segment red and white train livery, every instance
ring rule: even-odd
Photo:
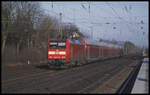
[[[76,64],[80,64],[95,60],[99,60],[100,59],[113,57],[120,56],[121,54],[122,47],[118,45],[110,44],[102,42],[98,42],[86,39],[87,40],[74,40],[70,39],[64,40],[55,40],[53,39],[48,41],[48,64],[55,65]]]

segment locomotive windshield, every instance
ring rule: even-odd
[[[49,48],[58,49],[62,49],[66,48],[66,42],[65,41],[61,42],[54,41],[56,42],[50,41],[49,46]]]

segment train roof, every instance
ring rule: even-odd
[[[77,44],[84,44],[80,41],[82,40],[70,39],[66,39],[70,41],[70,43]]]
[[[90,45],[103,45],[97,41],[89,39],[83,39],[87,41],[85,42]]]
[[[118,44],[114,44],[101,41],[101,42],[95,40],[84,38],[83,40],[85,40],[88,45],[92,45],[101,46],[113,48],[121,48],[119,49],[123,48],[123,46]],[[82,40],[73,39],[68,39],[64,40],[63,38],[63,40],[55,39],[49,39],[52,41],[64,41],[68,40],[72,43],[75,44],[79,44],[83,45]]]
[[[110,44],[105,42],[100,42],[95,40],[89,39],[83,39],[87,41],[85,42],[90,45],[94,45],[101,46],[109,47]]]
[[[110,43],[101,41],[101,42],[95,40],[89,39],[83,39],[87,41],[85,42],[90,45],[95,45],[107,47],[114,48],[120,48],[120,49],[124,47],[120,46],[122,45]]]
[[[76,44],[83,44],[81,40],[71,39],[51,39],[48,41],[64,41],[69,40],[71,42],[69,43]]]
[[[67,41],[64,39],[49,39],[49,41]]]

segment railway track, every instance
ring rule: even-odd
[[[56,90],[63,89],[61,88],[67,87],[77,82],[79,82],[89,78],[89,77],[93,77],[99,73],[100,72],[96,72],[99,70],[99,67],[95,68],[91,68],[93,69],[86,71],[88,72],[83,72],[83,70],[80,74],[80,71],[77,71],[76,73],[79,73],[77,74],[72,74],[75,73],[75,72],[75,71],[69,71],[70,73],[71,74],[67,73],[69,75],[59,75],[54,78],[50,79],[51,80],[45,83],[41,83],[39,86],[38,84],[39,88],[37,89],[42,89],[41,87],[47,88],[51,90],[51,92],[54,92]],[[37,85],[34,86],[26,89],[29,89],[25,91],[25,92],[30,90],[31,92],[31,88],[33,88],[37,86]],[[56,78],[58,80],[56,81],[61,81],[60,83],[55,81]],[[48,86],[44,86],[47,84],[49,84]],[[74,92],[76,91],[72,91],[70,92]],[[85,68],[88,69],[90,68]],[[85,75],[87,76],[82,76]],[[75,79],[77,80],[72,80]],[[52,85],[50,84],[53,83]],[[76,89],[71,89],[74,90]],[[110,70],[112,70],[111,68]],[[65,72],[64,74],[66,74]],[[56,92],[58,92],[57,90]]]
[[[107,82],[94,91],[96,93],[118,93],[118,89],[119,90],[121,86],[132,72],[134,68],[135,67],[140,64],[139,61],[135,61],[134,63],[129,65],[128,67],[127,65],[127,68],[122,69],[120,72],[113,77]]]
[[[27,75],[29,76],[20,77],[15,79],[9,80],[2,82],[2,92],[5,93],[99,93],[100,90],[102,94],[104,91],[98,89],[106,88],[105,89],[105,90],[108,88],[104,87],[106,84],[107,83],[111,84],[107,81],[109,81],[113,79],[114,82],[117,77],[114,76],[123,76],[126,72],[124,71],[132,71],[131,66],[133,65],[134,67],[137,63],[137,60],[134,60],[130,58],[122,58],[118,59],[114,59],[98,62],[91,64],[85,65],[80,67],[76,67],[69,69],[54,71],[47,71],[35,74]],[[119,73],[122,72],[121,74]]]
[[[31,74],[35,74],[43,72],[48,71],[48,68],[42,69],[40,68],[46,67],[46,65],[38,66],[34,65],[36,66],[30,65],[23,65],[21,66],[11,67],[9,66],[5,67],[7,66],[3,66],[2,71],[2,80],[3,78],[2,82],[8,80],[13,80],[14,79],[23,76],[21,77],[27,76]]]

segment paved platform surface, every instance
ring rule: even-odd
[[[149,58],[144,58],[142,64],[140,68],[140,70],[137,76],[136,80],[132,89],[131,93],[149,93]]]

